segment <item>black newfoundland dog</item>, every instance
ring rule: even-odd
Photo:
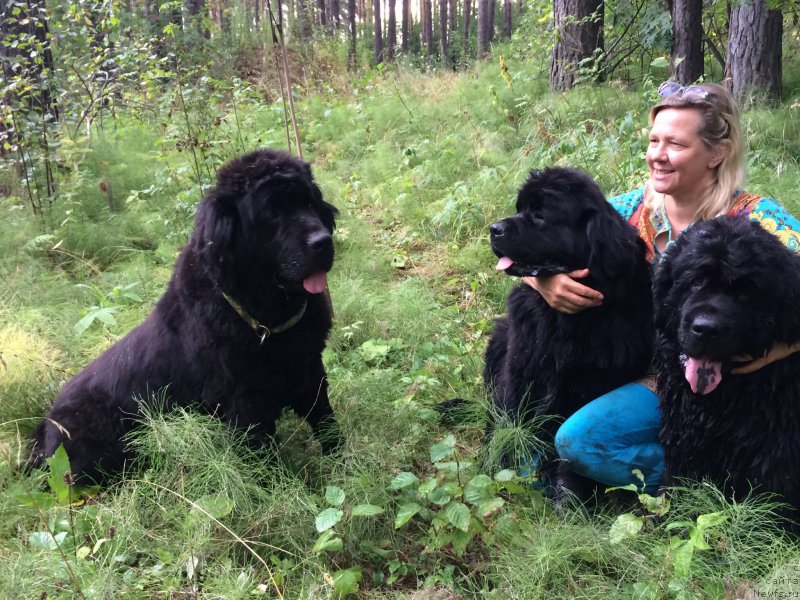
[[[334,252],[332,238],[336,209],[324,201],[308,164],[283,152],[262,150],[228,162],[218,173],[216,186],[199,205],[194,232],[179,257],[167,290],[147,319],[64,385],[49,413],[35,432],[32,464],[38,464],[64,443],[77,479],[101,481],[106,474],[121,470],[131,456],[124,439],[141,414],[140,403],[152,402],[153,394],[165,390],[166,408],[195,404],[240,428],[249,428],[254,442],[262,443],[274,433],[275,421],[284,407],[291,407],[317,430],[332,417],[321,355],[332,320],[326,294],[326,274],[332,266]]]
[[[560,274],[588,267],[590,275],[582,282],[604,294],[603,306],[567,315],[551,308],[538,293],[525,284],[517,286],[508,297],[507,317],[499,319],[487,348],[484,378],[487,388],[492,391],[495,406],[510,417],[525,420],[535,415],[558,416],[560,422],[594,398],[643,376],[651,364],[653,339],[650,263],[646,260],[646,247],[633,227],[626,223],[604,197],[596,183],[584,172],[566,168],[552,168],[532,173],[518,193],[515,215],[490,225],[492,251],[500,258],[497,268],[512,276]],[[551,421],[545,424],[542,439],[551,442],[559,423]],[[556,471],[554,464],[544,465],[544,473]],[[556,469],[563,476],[567,469]]]
[[[660,438],[665,447],[665,485],[671,484],[674,477],[709,478],[725,488],[729,495],[742,500],[753,487],[759,491],[778,493],[791,505],[800,508],[800,352],[746,375],[729,374],[735,356],[761,356],[775,344],[800,342],[800,258],[759,225],[740,217],[723,217],[697,223],[685,231],[667,250],[654,278],[655,314],[657,333],[658,388],[662,411]]]

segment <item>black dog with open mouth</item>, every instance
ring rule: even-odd
[[[523,283],[509,294],[506,317],[499,319],[487,348],[484,379],[497,409],[521,421],[540,414],[559,418],[544,425],[540,438],[551,443],[559,423],[592,399],[645,375],[651,363],[653,338],[651,287],[651,270],[645,246],[635,230],[608,203],[596,183],[584,172],[567,168],[552,168],[532,173],[518,193],[516,214],[491,225],[491,249],[500,258],[496,268],[514,276],[560,274],[589,267],[590,275],[581,281],[604,294],[602,306],[567,315],[550,307],[538,292]],[[569,466],[559,465],[546,456],[543,471],[553,480],[554,473],[559,475],[556,485],[577,486],[567,481]]]
[[[734,375],[730,373],[736,356],[760,357],[777,344],[794,344],[800,342],[800,257],[758,224],[739,217],[722,217],[693,224],[668,249],[653,278],[656,307],[658,386],[662,412],[660,438],[665,448],[665,484],[670,485],[675,477],[710,478],[739,500],[753,489],[780,494],[791,505],[800,509],[800,435],[797,424],[800,420],[800,352],[778,360],[750,374]]]
[[[332,237],[336,209],[324,201],[308,164],[282,151],[262,150],[231,161],[219,170],[216,186],[198,206],[195,229],[180,255],[167,289],[148,318],[64,385],[51,409],[36,431],[31,464],[39,464],[63,443],[78,481],[100,481],[108,474],[122,470],[132,456],[125,439],[141,415],[141,403],[151,403],[155,392],[165,391],[166,407],[195,405],[248,432],[258,445],[274,433],[275,421],[283,408],[290,407],[318,430],[333,418],[321,355],[332,320],[326,294],[326,273],[332,268],[334,253]],[[323,445],[328,448],[335,442],[323,439]]]

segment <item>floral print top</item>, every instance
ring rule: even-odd
[[[758,223],[766,230],[772,233],[787,247],[796,252],[800,252],[800,222],[774,199],[755,195],[740,191],[727,215],[742,215]],[[667,218],[663,207],[655,211],[647,207],[645,200],[648,188],[644,187],[609,199],[610,203],[624,218],[636,228],[648,247],[648,259],[652,261],[658,253],[654,241],[659,234],[668,233],[671,244],[671,226]]]

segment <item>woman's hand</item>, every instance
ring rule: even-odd
[[[537,291],[552,308],[562,313],[574,314],[589,308],[593,308],[601,305],[603,298],[601,293],[576,281],[589,275],[589,269],[581,269],[569,273],[543,276],[532,276],[524,277],[523,281]]]
[[[749,356],[739,356],[733,358],[734,362],[745,363],[731,370],[731,374],[749,374],[754,372],[769,364],[787,357],[800,350],[800,344],[789,345],[784,343],[776,343],[764,356],[754,359]]]

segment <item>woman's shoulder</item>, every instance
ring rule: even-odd
[[[612,197],[607,200],[617,212],[628,222],[632,216],[644,202],[645,194],[645,188],[643,187]]]
[[[800,221],[776,200],[770,197],[756,195],[742,192],[737,198],[729,213],[742,215],[758,223],[765,229],[775,235],[789,248],[796,251],[800,251]]]

